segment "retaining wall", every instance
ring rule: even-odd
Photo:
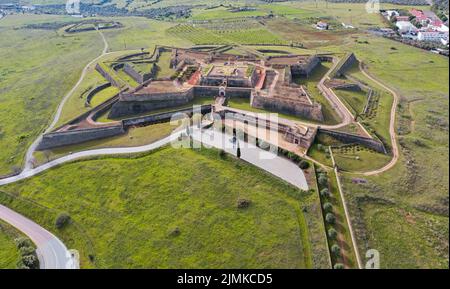
[[[386,149],[381,141],[348,133],[331,130],[323,129],[319,127],[319,132],[323,133],[327,135],[331,136],[344,143],[356,143],[372,149],[378,152],[386,154],[387,153]]]

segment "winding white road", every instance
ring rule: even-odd
[[[40,269],[78,269],[78,263],[72,256],[70,252],[62,242],[54,235],[29,219],[23,216],[0,204],[0,218],[21,231],[30,238],[37,247],[36,251],[40,264]]]

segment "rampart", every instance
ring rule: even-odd
[[[185,91],[179,92],[169,92],[145,94],[136,94],[132,93],[128,94],[122,94],[118,102],[113,105],[109,115],[110,118],[116,118],[124,116],[147,112],[149,112],[160,109],[168,108],[185,105],[194,99],[194,97],[211,97],[211,99],[219,94],[219,87],[211,86],[195,86]],[[226,90],[227,97],[237,97],[250,98],[251,92],[251,88],[246,88],[228,87]]]
[[[266,97],[260,95],[255,93],[252,98],[252,102],[251,105],[256,108],[281,112],[318,121],[323,121],[322,109],[321,105],[317,103],[309,104],[305,103],[301,103],[284,98]]]
[[[344,73],[346,69],[347,69],[357,61],[356,56],[352,53],[347,53],[339,62],[332,72],[329,74],[330,78],[343,76]]]
[[[36,150],[44,150],[51,149],[64,146],[71,145],[104,138],[124,134],[125,130],[122,124],[112,126],[87,129],[81,129],[70,131],[54,132],[46,134],[43,137]]]
[[[378,152],[386,154],[387,152],[385,147],[381,141],[374,139],[353,134],[337,131],[333,130],[323,129],[319,127],[319,132],[320,132],[333,137],[342,142],[347,144],[352,143],[356,143],[372,149]]]
[[[97,63],[95,67],[96,70],[112,85],[116,87],[121,87],[121,84],[116,81],[101,65]]]
[[[144,82],[144,74],[142,74],[142,75],[135,70],[134,69],[134,68],[127,63],[125,63],[123,67],[123,71],[127,74],[137,82],[141,84],[142,83]]]
[[[89,106],[92,99],[95,95],[96,94],[102,90],[107,88],[111,86],[111,84],[112,83],[108,82],[107,83],[100,85],[92,89],[88,94],[86,98],[86,100],[85,104]]]
[[[175,110],[173,111],[162,113],[145,116],[126,119],[122,121],[124,128],[135,126],[144,126],[157,123],[170,121],[175,115],[179,115],[181,117],[184,115],[191,117],[194,113],[192,108],[187,108],[185,109]],[[212,105],[201,105],[198,111],[202,114],[210,113],[212,110]]]

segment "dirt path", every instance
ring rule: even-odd
[[[393,157],[390,162],[383,167],[379,169],[371,171],[365,172],[362,174],[367,176],[374,175],[384,172],[390,169],[397,163],[399,156],[399,151],[397,141],[397,137],[395,129],[396,114],[396,110],[398,103],[399,99],[399,95],[395,91],[388,87],[377,79],[372,76],[365,70],[361,62],[359,66],[362,73],[368,78],[392,94],[394,98],[393,103],[391,109],[389,130],[392,148]]]

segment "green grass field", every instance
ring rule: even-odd
[[[14,239],[18,237],[19,233],[12,227],[8,224],[0,220],[0,269],[14,269],[18,267],[16,266],[20,259],[20,253],[14,241]]]
[[[168,34],[182,39],[186,39],[196,45],[217,44],[244,44],[249,45],[254,44],[263,45],[267,44],[274,45],[290,44],[280,37],[264,28],[241,29],[231,30],[210,30],[200,27],[184,24],[180,24],[173,27],[168,30]]]
[[[323,253],[322,234],[314,220],[316,204],[314,193],[301,193],[296,189],[248,164],[230,157],[222,159],[216,150],[199,150],[165,148],[144,156],[135,158],[107,158],[73,163],[48,171],[37,177],[2,188],[5,192],[17,196],[13,198],[3,193],[0,197],[1,202],[31,218],[57,234],[71,248],[77,248],[81,253],[83,267],[117,268],[283,268],[302,268],[314,266],[312,259]],[[74,221],[72,225],[61,231],[54,230],[52,216],[62,211],[68,212]],[[237,201],[240,197],[252,201],[248,209],[237,209]],[[320,240],[310,245],[309,240]],[[310,230],[308,224],[315,225]],[[242,187],[244,181],[248,186]],[[314,237],[311,232],[319,235]]]
[[[1,89],[0,100],[0,148],[0,175],[11,173],[21,167],[26,149],[32,143],[39,133],[48,123],[57,106],[62,98],[77,81],[82,69],[90,60],[100,54],[103,44],[98,34],[90,33],[68,37],[60,37],[53,30],[21,29],[26,24],[52,21],[59,22],[69,21],[70,17],[36,15],[27,17],[16,15],[0,20],[0,38],[9,40],[0,42],[0,53],[2,57],[0,71],[0,85]]]

